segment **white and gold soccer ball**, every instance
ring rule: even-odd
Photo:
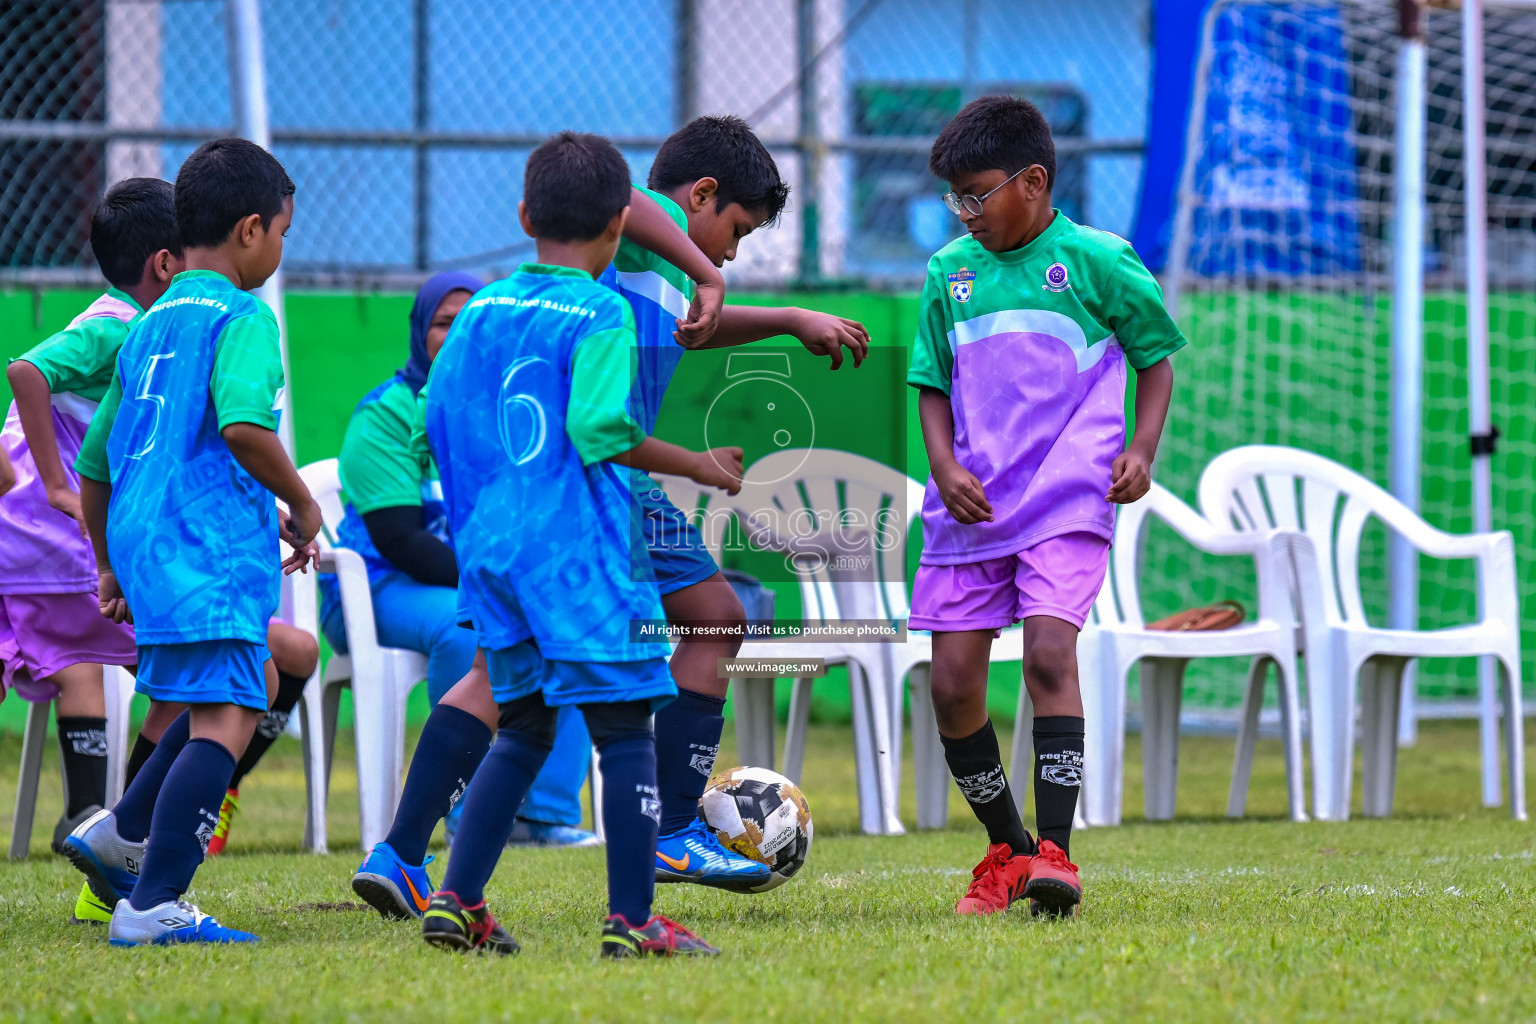
[[[736,767],[712,775],[700,800],[701,815],[723,845],[739,854],[764,864],[771,869],[770,879],[752,891],[765,892],[785,883],[806,861],[813,837],[812,817],[801,790],[785,776],[761,767]]]

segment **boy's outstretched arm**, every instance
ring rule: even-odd
[[[695,285],[695,295],[687,321],[679,321],[674,337],[685,348],[702,348],[716,331],[723,302],[725,285],[721,273],[654,199],[638,188],[631,188],[630,213],[623,232],[626,238],[659,256],[688,275]]]
[[[923,436],[933,478],[946,508],[957,521],[966,525],[994,521],[993,512],[979,480],[959,463],[954,454],[954,434],[953,411],[949,396],[935,388],[923,386],[919,393],[919,413]]]
[[[298,570],[307,571],[308,562],[318,557],[314,539],[322,525],[321,511],[281,444],[275,431],[253,423],[233,422],[221,429],[221,435],[232,456],[254,478],[288,506],[289,515],[280,522],[281,538],[295,550],[283,563],[285,574]]]
[[[846,347],[852,355],[855,367],[859,367],[867,356],[870,341],[867,329],[857,321],[826,313],[795,307],[767,307],[733,305],[722,308],[719,327],[708,344],[693,347],[711,349],[738,346],[782,335],[793,336],[813,354],[830,356],[833,371],[841,367],[843,359],[842,349]]]
[[[52,420],[51,391],[47,380],[36,366],[23,358],[9,364],[6,375],[13,392],[22,429],[50,506],[76,520],[82,536],[86,536],[86,525],[82,514],[80,497],[71,487],[58,453],[57,439]],[[0,486],[0,493],[10,488]]]
[[[1167,357],[1137,372],[1135,407],[1135,430],[1127,449],[1115,459],[1112,469],[1112,482],[1106,497],[1108,501],[1121,504],[1135,502],[1148,492],[1151,482],[1151,468],[1170,405],[1173,376],[1172,364]]]
[[[743,473],[743,449],[736,447],[722,447],[698,452],[652,437],[647,437],[634,447],[612,456],[607,460],[645,471],[685,477],[703,485],[722,489],[732,496],[740,492]]]

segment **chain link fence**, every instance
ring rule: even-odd
[[[265,74],[275,149],[300,188],[285,267],[290,284],[351,288],[403,287],[439,268],[505,273],[532,252],[515,219],[524,159],[543,138],[564,127],[603,133],[620,145],[640,181],[665,135],[698,113],[734,113],[746,118],[770,146],[795,191],[782,222],[747,245],[727,276],[733,286],[769,289],[859,282],[904,289],[920,282],[927,256],[958,232],[925,165],[933,136],[967,99],[999,90],[1027,95],[1040,104],[1055,127],[1060,159],[1058,201],[1069,216],[1128,235],[1137,196],[1148,92],[1150,0],[731,0],[572,0],[556,11],[531,3],[484,4],[475,0],[262,0]],[[90,208],[109,183],[135,173],[172,179],[181,161],[200,141],[231,132],[231,74],[223,0],[8,0],[0,6],[0,54],[8,74],[0,86],[0,280],[28,284],[95,282],[87,240]]]

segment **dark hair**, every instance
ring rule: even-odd
[[[964,174],[999,170],[1011,175],[1035,163],[1043,166],[1047,173],[1047,188],[1053,187],[1056,174],[1056,155],[1049,124],[1038,108],[1026,98],[991,94],[967,104],[942,130],[931,147],[929,167],[935,177],[951,183]]]
[[[110,187],[92,214],[90,237],[92,251],[103,274],[112,285],[125,290],[141,283],[146,260],[163,248],[180,257],[182,249],[176,218],[173,186],[157,178],[137,177],[123,180]]]
[[[530,156],[525,167],[523,201],[536,238],[562,242],[587,241],[600,237],[613,218],[629,204],[631,189],[629,170],[623,156],[605,137],[563,130],[540,145]]]
[[[200,145],[182,164],[175,183],[175,208],[184,247],[215,247],[227,240],[239,220],[257,213],[265,229],[281,211],[285,199],[295,194],[295,185],[276,158],[256,144],[241,138],[223,138]]]
[[[777,218],[785,206],[789,192],[770,153],[743,119],[733,116],[701,116],[691,121],[666,139],[658,151],[649,173],[648,184],[652,190],[665,192],[710,176],[717,181],[717,211],[734,202],[750,211],[763,213],[769,221]]]

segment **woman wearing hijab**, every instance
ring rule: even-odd
[[[428,657],[427,690],[433,707],[475,663],[476,635],[457,623],[458,568],[449,533],[436,466],[429,455],[410,445],[418,396],[455,317],[484,282],[465,272],[445,272],[428,279],[418,292],[410,314],[410,356],[405,366],[362,398],[349,421],[338,460],[346,510],[336,544],[360,553],[368,569],[378,643],[382,646],[415,650]],[[520,812],[521,824],[514,837],[544,845],[586,845],[597,841],[594,835],[578,828],[581,817],[579,795],[592,754],[580,715],[562,716],[553,750]],[[322,578],[322,629],[335,650],[348,650],[338,588],[332,575]],[[457,815],[450,813],[447,824],[450,843]]]

